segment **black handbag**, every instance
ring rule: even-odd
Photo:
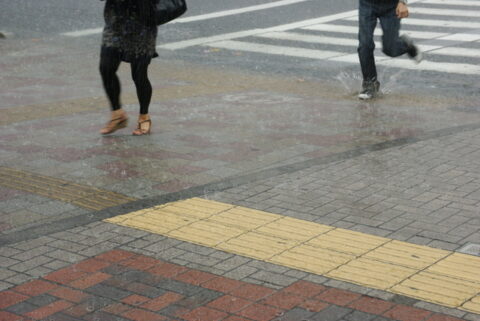
[[[179,17],[184,14],[187,10],[186,0],[156,0],[154,3],[154,16],[156,25],[161,25],[171,21]]]

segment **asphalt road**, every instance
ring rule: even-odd
[[[284,0],[280,1],[240,0],[188,0],[189,12],[177,23],[160,27],[158,42],[159,46],[190,40],[206,39],[210,42],[196,44],[174,50],[159,48],[160,58],[164,61],[170,59],[271,74],[282,74],[299,78],[323,79],[336,82],[348,92],[357,89],[360,75],[356,52],[356,22],[351,14],[347,18],[329,19],[323,25],[349,27],[353,30],[310,30],[292,27],[279,32],[293,33],[293,37],[299,36],[327,37],[331,40],[320,39],[306,40],[277,38],[286,35],[259,35],[250,31],[282,27],[292,23],[301,23],[337,14],[353,13],[358,6],[356,0]],[[405,59],[379,64],[379,76],[385,90],[421,91],[426,94],[437,95],[441,94],[464,96],[476,95],[479,88],[478,82],[480,43],[476,37],[458,38],[458,34],[479,35],[480,26],[454,26],[416,23],[403,25],[407,32],[432,33],[417,39],[420,43],[429,46],[433,44],[450,50],[449,54],[436,54],[427,56],[428,62],[416,67]],[[22,41],[37,39],[62,43],[66,47],[75,46],[97,52],[100,41],[100,30],[103,24],[102,11],[104,2],[96,0],[87,1],[69,0],[19,0],[13,1],[0,0],[0,29],[10,37]],[[479,7],[475,1],[458,6],[453,1],[437,0],[421,0],[411,4],[414,11],[417,6],[423,9],[412,14],[412,19],[434,21],[450,21],[475,24],[479,16],[476,11]],[[340,52],[348,56],[347,63],[341,59],[322,59],[324,51]],[[66,36],[70,32],[81,32],[92,29],[98,31],[77,36]],[[218,35],[227,37],[212,42],[211,38]],[[227,14],[232,9],[242,9],[239,13]],[[221,13],[215,18],[204,16],[212,13]],[[242,36],[229,37],[238,32],[247,32]],[[271,8],[257,8],[269,3]],[[442,35],[451,37],[445,41],[441,40]],[[347,45],[340,43],[346,39],[351,43]],[[450,15],[448,9],[460,13]],[[459,53],[455,52],[456,47],[461,47]],[[461,50],[471,50],[462,55]],[[379,49],[377,55],[382,55]]]

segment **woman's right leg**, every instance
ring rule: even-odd
[[[120,101],[120,94],[121,88],[120,84],[119,79],[116,73],[120,65],[121,61],[116,50],[111,48],[102,47],[101,51],[100,60],[100,64],[99,68],[103,83],[103,85],[110,103],[112,110],[117,110],[121,108]]]
[[[109,100],[112,112],[110,122],[99,132],[102,134],[109,134],[121,128],[127,127],[127,117],[125,113],[121,108],[120,99],[120,94],[121,88],[119,79],[116,73],[121,62],[118,52],[114,49],[105,47],[102,47],[100,58],[100,65],[99,67],[105,91]]]

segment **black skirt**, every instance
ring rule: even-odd
[[[105,25],[102,38],[102,47],[113,48],[119,53],[120,59],[127,62],[131,62],[139,59],[152,58],[157,57],[156,48],[156,41],[158,30],[157,26],[153,23],[151,17],[153,13],[148,11],[153,7],[148,5],[149,0],[107,0],[104,11]],[[143,1],[143,6],[138,5]]]

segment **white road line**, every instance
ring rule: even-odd
[[[358,39],[336,37],[332,37],[309,35],[291,32],[271,32],[258,35],[256,37],[284,40],[295,41],[311,43],[322,44],[327,44],[343,46],[358,46]],[[377,45],[380,43],[376,43]]]
[[[227,10],[210,13],[182,18],[177,19],[169,23],[186,23],[205,20],[240,14],[268,9],[289,5],[302,2],[311,1],[309,0],[281,0],[274,2],[246,7],[237,9]],[[61,33],[61,35],[65,36],[74,37],[78,37],[92,35],[101,33],[103,30],[103,28],[96,28],[92,29],[88,29],[76,31]]]
[[[282,1],[277,1],[269,3],[241,8],[228,10],[193,16],[178,19],[171,22],[172,23],[186,23],[196,21],[205,20],[222,17],[250,12],[268,9],[277,7],[284,6],[307,1],[311,0],[280,0]]]
[[[480,49],[465,48],[455,47],[445,47],[447,48],[442,48],[434,50],[429,52],[429,54],[441,55],[452,56],[471,57],[476,58],[480,58]]]
[[[243,51],[267,54],[297,57],[304,58],[318,59],[322,60],[334,57],[339,56],[345,55],[347,53],[340,52],[308,49],[293,47],[282,46],[252,43],[236,41],[223,41],[214,43],[207,45],[216,48],[221,48],[231,50]]]
[[[61,35],[65,36],[74,37],[78,37],[92,35],[101,33],[103,30],[103,28],[95,28],[91,29],[88,29],[76,31],[61,33]]]
[[[471,42],[480,40],[480,34],[479,34],[458,33],[454,34],[451,34],[451,35],[439,38],[437,39],[444,40],[449,40],[463,42]]]
[[[480,17],[480,11],[476,10],[464,10],[442,9],[433,8],[415,7],[411,7],[410,10],[411,14],[418,14],[435,15],[450,16],[473,17]]]
[[[354,10],[338,14],[296,22],[263,29],[253,29],[242,31],[206,37],[192,39],[156,46],[160,49],[167,49],[171,50],[184,49],[189,47],[211,43],[215,42],[235,39],[244,37],[257,35],[263,33],[277,31],[285,31],[317,24],[329,22],[346,18],[358,14],[356,10]]]
[[[438,62],[423,60],[420,64],[416,64],[409,59],[378,57],[380,58],[376,58],[376,64],[386,67],[414,70],[431,71],[445,73],[457,74],[472,75],[476,75],[480,74],[480,66],[469,64]],[[331,58],[330,60],[341,62],[359,64],[359,60],[358,55],[352,54],[351,55]]]
[[[415,70],[421,70],[448,73],[470,75],[476,75],[480,74],[480,66],[471,64],[451,63],[443,62],[423,61],[418,65],[409,60],[403,59],[391,59],[387,61],[381,61],[377,64],[384,66]]]
[[[442,27],[457,28],[480,29],[480,23],[467,21],[455,21],[431,19],[422,19],[412,18],[408,17],[410,18],[402,19],[401,25],[406,25],[427,26]],[[351,21],[358,21],[358,16],[354,16],[344,19]]]
[[[358,63],[358,56],[355,54],[346,54],[341,52],[307,49],[301,48],[251,43],[236,41],[220,41],[222,42],[208,44],[207,46],[232,50],[242,51],[266,54],[306,58],[318,60],[329,60],[341,62]],[[469,64],[425,61],[418,65],[407,59],[392,59],[385,57],[379,57],[376,64],[385,66],[406,69],[430,71],[459,74],[474,75],[480,74],[480,66]]]
[[[480,2],[476,0],[423,0],[421,4],[438,4],[443,5],[462,6],[480,6]]]
[[[341,46],[358,47],[358,39],[335,37],[330,37],[310,35],[292,32],[273,32],[257,35],[256,37],[273,39],[294,41],[310,43],[321,44],[325,44]],[[440,46],[425,45],[419,45],[423,51],[432,51],[443,47]],[[382,46],[381,42],[375,42],[376,48],[381,48]]]
[[[354,34],[358,34],[358,26],[332,25],[334,24],[317,24],[319,25],[314,25],[302,28],[303,29],[308,30],[321,31],[334,32]],[[404,32],[407,33],[413,38],[422,39],[432,39],[446,36],[451,35],[448,33],[430,32],[406,31]],[[375,36],[381,36],[382,34],[381,28],[377,28],[375,31]]]

